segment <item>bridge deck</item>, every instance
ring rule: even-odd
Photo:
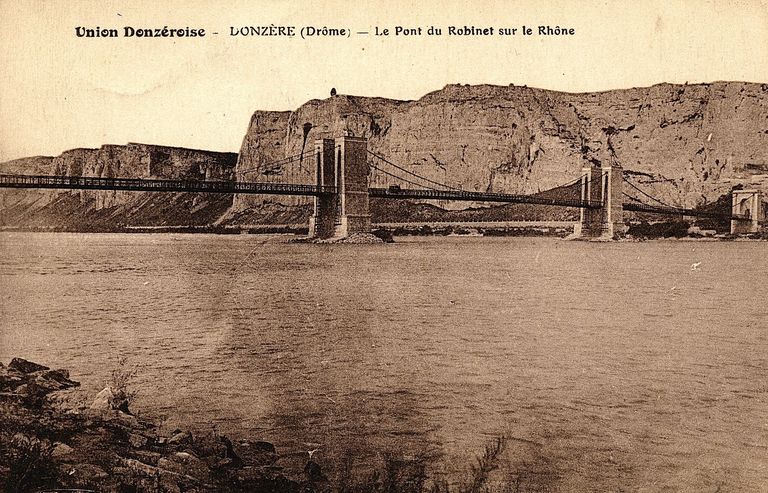
[[[507,203],[520,203],[569,207],[599,209],[601,204],[593,202],[569,199],[548,198],[534,195],[524,195],[465,191],[459,190],[423,190],[391,188],[369,188],[370,197],[395,199],[444,200]]]
[[[637,203],[624,203],[622,208],[626,211],[657,214],[697,217],[704,217],[720,219],[741,220],[748,220],[746,216],[730,214],[719,212],[711,212],[685,208],[673,208],[649,205]]]
[[[321,187],[316,185],[298,184],[225,181],[189,180],[112,178],[73,176],[13,175],[0,175],[0,188],[33,188],[58,189],[112,190],[154,192],[193,192],[216,193],[265,194],[315,196],[335,193],[335,187]]]
[[[306,184],[272,183],[229,181],[153,179],[112,178],[77,176],[16,175],[0,174],[0,188],[31,188],[54,189],[109,190],[155,192],[231,193],[248,194],[264,194],[318,196],[336,193],[335,187]],[[390,188],[369,188],[370,197],[393,199],[441,200],[505,203],[516,203],[598,209],[602,206],[599,202],[568,199],[549,198],[533,195],[523,195],[452,190],[422,190],[388,187]],[[736,215],[690,209],[661,207],[635,203],[625,203],[623,209],[629,211],[658,214],[745,220],[749,218]]]
[[[335,187],[320,187],[313,184],[298,184],[222,181],[151,179],[113,178],[72,176],[17,175],[0,175],[0,188],[36,188],[59,189],[112,190],[154,192],[185,192],[271,194],[317,196],[337,192]],[[571,207],[600,208],[600,204],[576,200],[545,198],[540,196],[477,192],[453,190],[445,191],[433,190],[397,189],[391,188],[369,188],[370,197],[394,199],[441,200],[507,203],[522,203]]]

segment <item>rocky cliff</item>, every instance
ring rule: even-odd
[[[632,172],[632,180],[667,201],[690,208],[716,199],[737,183],[768,190],[768,84],[720,82],[709,84],[685,85],[660,84],[652,87],[583,94],[573,94],[516,86],[477,86],[449,85],[416,101],[401,101],[340,95],[323,100],[311,100],[290,114],[256,111],[243,142],[237,168],[252,170],[281,157],[297,154],[310,147],[315,138],[348,133],[369,138],[369,148],[420,175],[469,190],[530,193],[548,189],[579,177],[581,167],[603,163],[617,164]],[[237,197],[233,210],[248,209],[257,203],[253,198]]]
[[[106,230],[128,226],[154,226],[205,225],[214,223],[232,204],[232,195],[161,193],[150,194],[118,191],[55,191],[26,189],[0,191],[0,226],[64,229],[69,230]],[[173,147],[131,143],[126,145],[105,145],[97,149],[75,149],[67,151],[56,157],[40,157],[17,160],[0,165],[0,173],[19,174],[45,174],[110,177],[232,180],[237,157],[235,153],[224,153]]]
[[[633,182],[668,203],[691,207],[715,200],[736,185],[759,188],[768,193],[768,84],[718,82],[709,84],[683,85],[661,84],[652,87],[579,94],[566,93],[516,86],[481,86],[449,85],[414,102],[342,95],[310,101],[294,111],[256,111],[252,117],[235,166],[235,155],[137,144],[68,151],[55,158],[31,158],[1,165],[0,170],[30,167],[62,174],[87,174],[95,176],[168,177],[232,179],[235,173],[251,182],[282,171],[275,161],[312,150],[314,139],[349,134],[369,138],[369,148],[429,179],[470,190],[534,194],[578,178],[582,167],[602,163],[618,164],[628,171]],[[117,219],[126,224],[204,224],[239,225],[264,222],[305,222],[310,210],[308,199],[272,196],[186,197],[175,193],[171,199],[123,192],[3,192],[2,224],[55,225],[65,221],[72,225],[96,213],[106,224]],[[301,164],[310,179],[315,167],[309,155]]]

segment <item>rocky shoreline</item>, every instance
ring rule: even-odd
[[[426,456],[400,457],[381,455],[382,463],[362,473],[352,471],[351,457],[325,471],[312,457],[312,452],[294,468],[290,454],[281,455],[270,442],[226,437],[213,430],[205,432],[176,429],[166,432],[155,422],[135,414],[129,407],[134,396],[127,385],[134,373],[125,370],[123,360],[106,387],[96,395],[76,404],[79,383],[71,379],[68,370],[51,368],[15,357],[7,366],[0,362],[0,489],[10,493],[34,492],[173,493],[237,492],[274,493],[396,493],[451,493],[479,493],[521,491],[521,486],[531,486],[535,492],[554,479],[553,473],[533,457],[526,469],[506,473],[501,482],[495,479],[496,489],[491,484],[491,472],[500,469],[507,439],[504,435],[494,438],[468,467],[468,476],[451,487],[442,477],[429,477]],[[543,468],[540,475],[529,477],[528,470],[534,466]]]
[[[42,491],[157,492],[206,492],[210,491],[301,492],[325,491],[327,482],[319,464],[311,460],[306,463],[303,477],[288,477],[276,463],[280,457],[273,445],[265,441],[232,440],[215,432],[198,433],[177,429],[170,433],[162,433],[157,424],[133,414],[129,407],[130,395],[121,383],[106,387],[87,405],[72,405],[67,398],[68,392],[80,384],[70,379],[68,370],[57,370],[15,357],[7,366],[0,362],[0,482],[8,492]]]

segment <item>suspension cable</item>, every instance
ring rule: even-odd
[[[250,168],[243,170],[237,171],[237,174],[241,175],[254,172],[269,166],[282,165],[289,164],[295,161],[301,160],[305,157],[314,154],[314,151],[306,151],[299,154],[282,158],[278,160],[266,163],[260,164],[259,166]]]
[[[678,207],[666,206],[669,209],[663,209],[658,206],[654,206],[650,204],[646,204],[637,198],[623,192],[622,192],[624,196],[634,201],[640,205],[648,207],[657,211],[662,210],[668,214],[685,214],[686,210]],[[639,212],[644,212],[642,211],[636,211]]]
[[[406,178],[401,177],[387,171],[373,164],[370,164],[371,167],[379,171],[396,179],[401,180],[416,186],[422,188],[433,191],[443,191],[433,188],[417,183]],[[462,191],[457,189],[453,189],[457,191]]]
[[[625,192],[622,192],[623,195],[631,200],[641,204],[645,205],[641,200],[635,197],[630,195]]]
[[[623,176],[623,180],[633,188],[638,191],[645,196],[666,207],[674,209],[679,209],[679,207],[668,204],[650,195],[632,183],[625,177]]]
[[[559,185],[544,191],[555,190],[553,189],[564,188],[569,187],[575,185],[580,182],[584,178],[588,175],[585,174],[580,176],[576,179],[570,182],[568,182],[562,185]]]
[[[463,191],[462,189],[454,187],[431,180],[414,173],[388,160],[382,156],[377,154],[370,150],[366,151],[373,156],[398,169],[408,174],[432,184],[436,185],[443,188],[451,189],[457,191]],[[423,184],[418,186],[424,186]],[[376,168],[382,170],[380,168]]]
[[[463,189],[450,186],[450,185],[445,184],[434,181],[414,173],[388,160],[382,156],[372,151],[367,150],[368,153],[390,165],[415,177],[441,187],[451,189],[457,191],[464,191]],[[565,184],[556,186],[549,190],[568,187],[576,184],[582,180],[586,175],[582,175],[574,180]],[[376,168],[382,171],[380,168]],[[424,186],[423,184],[418,186]]]

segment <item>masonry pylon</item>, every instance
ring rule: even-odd
[[[328,238],[333,237],[338,205],[338,195],[334,193],[315,196],[314,203],[314,212],[310,219],[309,228],[309,237]],[[325,189],[329,187],[336,187],[335,160],[335,139],[319,139],[315,141],[316,182],[319,189]]]
[[[587,238],[614,239],[621,236],[626,232],[623,218],[622,195],[623,177],[621,168],[616,166],[604,166],[600,167],[587,167],[583,168],[581,200],[601,205],[599,208],[580,208],[580,220],[574,227],[574,237]]]
[[[335,194],[321,194],[315,198],[314,213],[310,220],[310,236],[318,238],[342,238],[357,233],[371,233],[371,219],[369,205],[369,169],[367,151],[367,139],[358,137],[344,136],[337,139],[323,139],[316,141],[315,146],[317,185],[321,187],[334,187]]]
[[[763,219],[764,215],[762,204],[762,195],[759,190],[749,189],[733,190],[732,195],[732,208],[731,213],[735,216],[741,216],[745,219],[731,219],[731,234],[756,233],[760,231],[760,223]]]

